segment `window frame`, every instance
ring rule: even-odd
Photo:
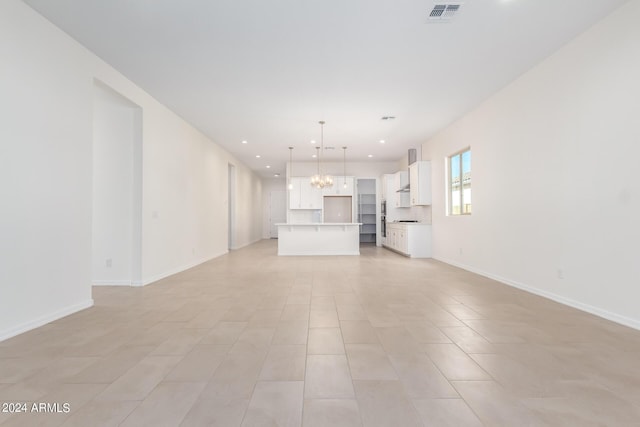
[[[464,212],[464,189],[463,166],[463,154],[467,152],[471,155],[471,147],[469,146],[457,151],[446,157],[447,183],[447,216],[470,216],[473,212]],[[453,211],[453,178],[452,174],[453,170],[452,165],[453,157],[459,156],[460,186],[459,194],[460,212],[455,214]],[[471,178],[468,180],[470,181],[469,188],[471,188]]]

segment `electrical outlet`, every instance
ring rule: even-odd
[[[106,259],[105,264],[105,265],[107,268],[111,268],[112,266],[112,259],[110,259],[112,258]]]

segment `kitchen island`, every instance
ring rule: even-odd
[[[309,223],[297,224],[282,223],[276,224],[278,227],[278,255],[290,256],[309,255],[359,255],[359,229],[360,223]]]

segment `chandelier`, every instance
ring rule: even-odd
[[[318,123],[321,125],[321,143],[320,147],[316,147],[317,153],[317,171],[316,175],[312,176],[310,182],[313,187],[320,189],[333,186],[333,178],[329,175],[322,174],[321,161],[322,154],[324,150],[323,141],[323,127],[325,123],[323,120]]]

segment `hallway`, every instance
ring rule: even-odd
[[[0,413],[0,426],[107,426],[178,426],[307,426],[590,425],[640,426],[640,331],[633,330],[433,260],[412,260],[380,248],[364,247],[360,257],[276,257],[276,240],[264,240],[143,288],[97,286],[93,291],[96,306],[0,343],[0,402],[31,403],[59,403],[60,413]],[[71,407],[67,414],[61,408],[65,402]]]

